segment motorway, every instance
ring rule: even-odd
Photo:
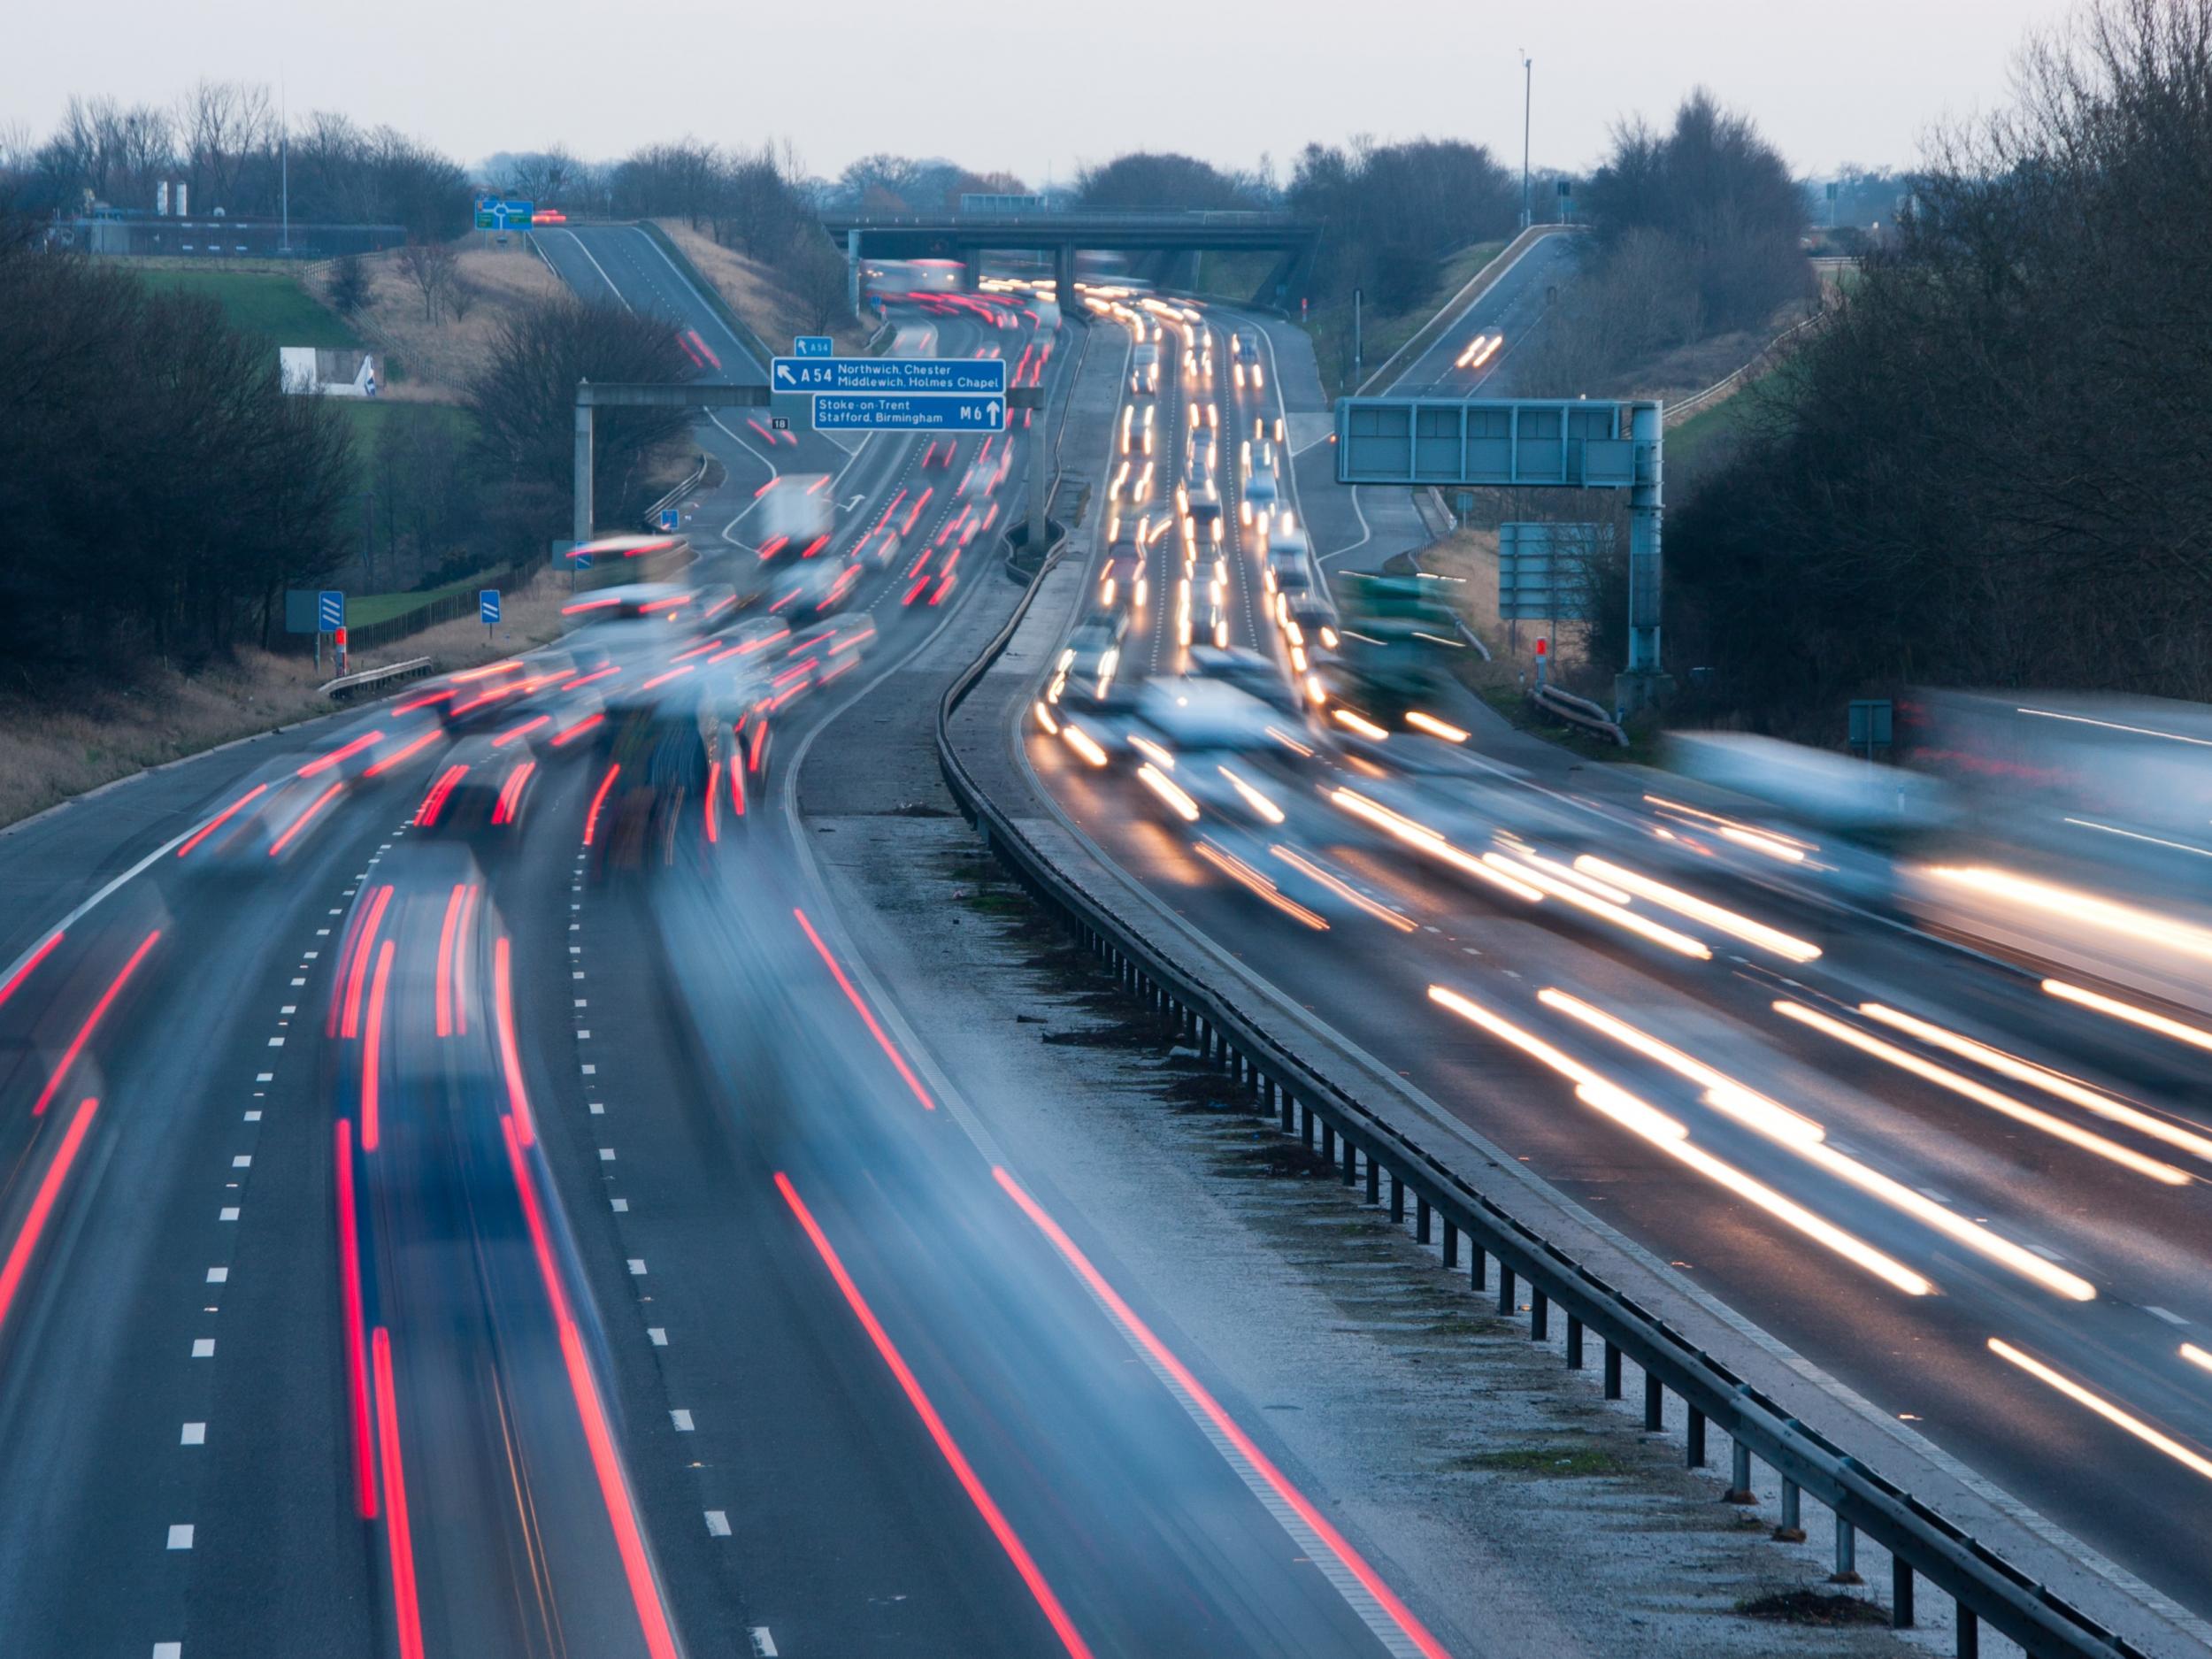
[[[1445,1647],[1271,1452],[1087,1252],[1079,1208],[1027,1189],[849,946],[815,872],[795,792],[810,747],[850,741],[836,717],[973,608],[1011,603],[983,565],[992,518],[1018,511],[1018,466],[1000,485],[978,449],[881,434],[848,451],[718,427],[726,477],[685,504],[697,563],[551,649],[170,769],[0,839],[0,1088],[12,1104],[0,1214],[0,1621],[13,1652],[200,1654],[1420,1654]],[[843,607],[813,630],[701,613],[762,565],[747,521],[762,483],[816,469],[834,472],[838,536],[826,554],[856,572]],[[1017,298],[902,303],[942,352],[1017,355],[1056,400],[1120,365],[1040,338]],[[728,373],[740,354],[640,236],[572,232],[557,268],[677,322]]]
[[[1359,1053],[1465,1130],[1468,1147],[1528,1171],[1899,1424],[2008,1491],[2183,1609],[2174,1621],[2204,1640],[2212,1594],[2201,1566],[2212,1544],[2212,1302],[2205,1196],[2212,1171],[2212,1068],[2201,1016],[2109,979],[2078,979],[2122,1011],[2046,993],[2043,964],[1962,947],[1908,903],[1896,864],[1822,834],[1759,828],[1692,783],[1636,768],[1593,765],[1519,733],[1455,687],[1438,690],[1429,733],[1378,710],[1371,733],[1340,691],[1318,706],[1302,694],[1288,632],[1272,624],[1261,555],[1230,511],[1219,576],[1171,529],[1153,549],[1144,603],[1087,575],[1071,608],[1125,611],[1120,675],[1153,675],[1171,700],[1207,676],[1179,618],[1185,569],[1219,586],[1225,642],[1259,654],[1278,678],[1233,737],[1165,706],[1087,697],[1082,669],[1051,676],[1010,709],[1003,736],[1022,785],[1009,810],[1042,812],[1119,879],[1125,900],[1171,929],[1220,973]],[[1224,497],[1234,503],[1240,435],[1296,414],[1296,371],[1240,389],[1217,373],[1169,377],[1129,420],[1161,434],[1149,496],[1118,502],[1125,518],[1168,512],[1185,434],[1217,407]],[[1297,465],[1289,495],[1326,563],[1359,508]],[[1259,320],[1179,301],[1170,334],[1220,338]],[[2192,1019],[2188,1031],[2148,1033],[2133,1010]],[[1984,841],[1951,837],[1952,858],[1997,857]],[[1125,329],[1156,326],[1140,296],[1120,313]],[[2076,901],[2057,892],[2016,902],[2050,913]]]
[[[1555,291],[1571,280],[1578,257],[1578,237],[1564,233],[1542,235],[1518,255],[1459,319],[1424,351],[1409,362],[1385,365],[1386,380],[1377,390],[1386,396],[1461,398],[1471,396],[1502,397],[1516,396],[1515,371],[1520,354],[1541,337]]]

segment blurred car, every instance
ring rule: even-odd
[[[544,728],[525,732],[519,725],[503,735],[473,735],[455,745],[432,777],[411,823],[426,836],[480,840],[508,833],[518,824],[532,786],[540,772],[540,759],[532,740]]]
[[[1069,701],[1088,704],[1105,704],[1113,695],[1128,618],[1125,612],[1116,611],[1093,613],[1077,625],[1062,653],[1054,680]]]
[[[1248,472],[1243,483],[1240,515],[1244,525],[1260,529],[1263,533],[1279,503],[1279,493],[1272,472],[1261,468],[1255,468]]]
[[[1263,770],[1284,752],[1273,733],[1284,718],[1279,710],[1227,679],[1172,674],[1145,680],[1122,737],[1141,781],[1180,822],[1195,824],[1207,816],[1252,827],[1269,828],[1284,819]]]
[[[1286,712],[1296,713],[1300,707],[1297,694],[1276,662],[1263,653],[1246,648],[1225,648],[1203,644],[1192,646],[1188,657],[1191,677],[1229,684]]]
[[[920,465],[924,470],[949,470],[956,455],[957,441],[949,438],[933,438],[926,446]]]
[[[818,559],[802,562],[784,569],[772,584],[767,610],[794,625],[833,613],[846,603],[857,585],[863,566],[849,559]]]

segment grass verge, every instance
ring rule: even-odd
[[[327,658],[319,672],[312,655],[272,654],[248,646],[232,659],[190,672],[155,664],[126,683],[88,679],[80,687],[57,687],[42,697],[0,696],[0,825],[12,823],[108,782],[245,737],[315,718],[338,708],[317,688],[331,675]],[[561,632],[560,605],[569,595],[565,581],[541,574],[526,590],[507,597],[500,637],[493,641],[473,619],[457,620],[356,657],[355,670],[428,655],[441,672],[495,659],[554,638]]]

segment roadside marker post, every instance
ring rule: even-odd
[[[323,635],[328,634],[342,635],[345,618],[345,595],[342,590],[319,590],[317,597],[317,625],[316,664],[319,673],[321,668]]]
[[[481,589],[479,594],[480,619],[487,629],[488,641],[501,618],[501,591],[495,588]]]

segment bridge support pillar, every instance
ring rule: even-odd
[[[1075,273],[1075,250],[1071,245],[1063,243],[1053,250],[1055,297],[1064,318],[1071,317],[1076,302],[1074,290]]]
[[[856,227],[848,230],[846,237],[846,256],[849,308],[856,319],[861,315],[862,291],[860,257],[861,252],[861,232]]]
[[[592,540],[593,518],[595,414],[593,405],[579,399],[574,410],[574,448],[572,534],[574,542],[580,545]]]
[[[965,256],[960,263],[959,291],[972,294],[977,291],[982,249],[970,248],[962,250]]]

